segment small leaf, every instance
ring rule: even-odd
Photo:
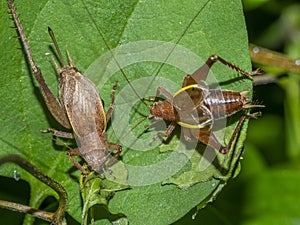
[[[123,185],[118,184],[120,183],[115,183],[106,179],[99,177],[99,175],[95,175],[94,173],[90,173],[87,177],[83,176],[81,176],[81,185],[80,183],[81,194],[83,201],[82,220],[83,224],[89,224],[87,223],[89,212],[89,211],[93,206],[98,205],[103,205],[106,207],[109,200],[113,195],[115,191],[124,190],[124,189],[128,189],[130,187]],[[120,213],[112,212],[110,213],[114,214],[118,214]]]

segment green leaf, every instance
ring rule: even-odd
[[[243,209],[242,212],[245,219],[241,224],[264,224],[264,222],[269,221],[274,224],[299,224],[299,208],[298,204],[295,204],[295,199],[299,199],[299,193],[297,188],[299,184],[299,179],[298,172],[299,171],[281,168],[277,168],[267,171],[262,171],[250,180],[247,185],[244,200],[247,203]],[[274,185],[274,181],[276,181],[276,185]]]
[[[127,54],[125,58],[132,64],[124,69],[130,81],[155,75],[154,94],[162,79],[173,82],[169,89],[173,91],[178,90],[186,73],[191,73],[200,66],[211,54],[217,54],[247,71],[251,70],[248,52],[248,43],[242,8],[240,1],[221,1],[195,0],[185,4],[181,1],[83,1],[57,1],[33,1],[33,4],[17,0],[15,4],[36,63],[41,69],[49,87],[57,94],[57,79],[54,68],[52,44],[46,30],[49,25],[55,33],[62,51],[67,49],[76,66],[90,78],[98,87],[102,98],[105,102],[106,110],[109,105],[112,86],[118,81],[117,100],[130,102],[131,98],[121,94],[127,84],[122,74],[118,72],[109,77],[105,77],[114,61],[110,54],[103,56],[108,50],[96,27],[100,28],[108,45],[112,49],[122,44],[131,49],[131,57]],[[109,203],[110,210],[124,214],[132,224],[168,224],[178,220],[197,205],[204,205],[221,190],[224,184],[220,179],[225,181],[230,177],[241,152],[246,130],[246,123],[236,144],[233,161],[231,153],[223,157],[217,154],[216,163],[210,164],[208,159],[202,157],[203,147],[197,147],[191,159],[187,144],[180,145],[180,151],[175,151],[180,136],[174,135],[167,143],[168,151],[162,153],[157,145],[159,141],[154,142],[154,148],[149,150],[126,148],[126,136],[130,128],[118,124],[120,118],[116,112],[108,132],[108,141],[123,144],[122,160],[129,172],[128,182],[132,189],[117,192]],[[1,46],[1,69],[2,73],[1,86],[1,112],[0,155],[16,153],[27,159],[46,174],[61,183],[67,189],[70,200],[68,213],[78,221],[81,221],[81,207],[78,179],[80,172],[75,170],[62,148],[53,143],[47,135],[40,134],[39,130],[50,127],[61,129],[60,125],[49,114],[35,81],[31,75],[15,31],[6,7],[6,2],[2,0],[1,15],[2,21],[0,29],[2,39]],[[212,69],[215,79],[222,84],[222,88],[238,91],[251,90],[251,82],[245,79],[235,79],[240,75],[218,63]],[[31,195],[30,206],[39,207],[42,201],[54,193],[29,175],[22,173],[21,178],[30,183]],[[216,133],[221,142],[228,142],[238,119],[234,117],[226,128]],[[168,59],[171,65],[165,65],[158,71],[158,67],[174,44],[183,46],[174,50],[175,54]],[[129,112],[132,126],[141,117],[140,113],[150,114],[147,108]],[[148,142],[157,131],[143,134],[144,128],[141,124],[133,132],[138,134]],[[16,169],[14,165],[1,168],[1,175],[12,177],[12,171]],[[206,161],[209,170],[198,170],[197,165],[201,159]],[[144,174],[144,168],[162,163],[156,169]],[[149,49],[155,52],[154,58],[145,60],[139,57],[153,55]],[[168,183],[174,183],[186,189],[180,189],[174,184],[160,185],[169,178]],[[138,44],[139,48],[135,55],[131,43]],[[113,127],[116,134],[121,133],[125,136],[111,137]],[[162,177],[169,168],[172,173]],[[195,61],[190,60],[194,55],[199,57]],[[141,86],[142,90],[145,83],[136,83]],[[210,149],[211,157],[216,154]],[[208,81],[213,82],[212,75]],[[132,58],[137,61],[133,65]],[[139,52],[143,46],[144,52]]]
[[[93,173],[91,173],[87,176],[81,176],[81,180],[80,184],[81,194],[83,200],[83,204],[82,217],[83,224],[87,224],[88,218],[90,214],[89,212],[93,212],[93,206],[98,205],[103,205],[107,207],[108,200],[112,197],[115,191],[116,191],[122,190],[130,188],[128,186],[122,185],[119,184],[100,177]],[[115,212],[109,212],[112,214],[118,215],[121,218],[125,216],[119,215]]]

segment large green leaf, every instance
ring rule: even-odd
[[[186,3],[179,1],[112,1],[69,1],[50,1],[16,1],[15,5],[31,47],[36,64],[41,68],[49,87],[57,94],[57,79],[52,59],[53,51],[50,47],[51,41],[47,33],[47,26],[51,27],[55,33],[62,50],[68,50],[76,66],[83,72],[99,87],[101,96],[108,107],[110,100],[111,87],[116,80],[120,81],[117,93],[122,93],[122,88],[127,84],[121,73],[116,73],[107,80],[103,79],[103,73],[107,72],[107,64],[115,62],[109,54],[102,60],[101,56],[108,50],[96,27],[100,28],[110,49],[133,42],[149,40],[177,43],[198,56],[204,61],[212,54],[217,54],[246,70],[250,71],[250,62],[248,54],[247,37],[240,1],[221,1],[197,0]],[[160,174],[162,170],[149,174],[137,174],[131,185],[132,189],[116,192],[108,207],[113,211],[123,213],[132,224],[169,224],[179,219],[197,205],[203,206],[221,190],[231,171],[239,157],[245,136],[244,128],[236,145],[234,161],[230,161],[233,155],[217,156],[212,164],[209,157],[215,157],[214,150],[208,150],[209,156],[202,157],[204,147],[199,145],[193,155],[187,151],[188,145],[183,143],[179,151],[174,151],[178,146],[178,136],[173,136],[167,143],[148,151],[140,151],[124,148],[123,161],[126,166],[149,166],[172,158],[187,163],[176,176],[167,177],[163,180],[151,180],[153,176]],[[6,2],[1,0],[1,53],[1,112],[0,155],[16,153],[21,155],[48,175],[63,184],[67,190],[70,198],[68,213],[80,222],[81,208],[78,179],[72,179],[74,175],[78,178],[79,172],[74,170],[65,153],[54,145],[49,136],[40,134],[39,130],[50,127],[61,128],[48,112],[35,81],[31,75],[15,31],[7,10]],[[140,60],[135,64],[128,67],[125,71],[131,81],[154,74],[158,77],[167,79],[180,86],[185,74],[193,72],[199,65],[192,64],[186,71],[182,71],[182,64],[191,63],[183,50],[181,58],[175,58],[178,68],[167,65],[157,72],[159,63]],[[225,88],[238,91],[251,89],[251,82],[244,80],[232,80],[240,75],[217,63],[212,70],[216,79]],[[31,184],[31,206],[38,207],[47,196],[53,193],[27,174],[22,174],[22,178]],[[225,132],[226,136],[225,140],[219,135],[221,143],[227,142],[235,126],[236,117]],[[0,169],[2,175],[11,176],[15,166],[6,166]],[[156,53],[157,58],[161,53],[164,60],[165,52],[160,52],[164,43],[153,42],[159,44]],[[119,127],[113,122],[114,129],[121,129],[123,133],[127,133],[127,127]],[[206,169],[200,168],[196,166],[201,160],[205,161]],[[144,130],[144,126],[138,126],[134,132],[141,134]],[[122,143],[123,139],[113,137],[110,141]],[[142,43],[146,50],[153,50],[153,46]],[[138,118],[140,111],[131,112],[131,116]],[[117,96],[126,101],[131,96]],[[139,186],[134,186],[136,181],[140,181]],[[161,170],[171,165],[171,161]],[[161,186],[162,181],[169,184]],[[110,126],[108,133],[113,133]],[[177,186],[186,188],[180,190]],[[132,55],[134,49],[130,47]]]

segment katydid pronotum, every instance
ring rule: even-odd
[[[70,65],[65,64],[61,53],[59,49],[52,30],[48,28],[49,33],[53,41],[63,67],[56,66],[59,77],[59,101],[48,87],[42,75],[40,68],[36,66],[27,40],[15,10],[13,0],[8,0],[8,4],[20,36],[33,73],[40,86],[41,91],[47,106],[54,118],[64,127],[68,129],[72,129],[74,133],[63,132],[50,128],[44,131],[53,133],[56,136],[66,138],[75,138],[78,146],[78,148],[69,151],[68,156],[75,166],[84,174],[88,172],[71,156],[79,155],[83,158],[91,169],[99,173],[103,172],[103,167],[111,155],[107,150],[118,150],[114,157],[117,158],[121,152],[122,148],[120,145],[108,142],[106,139],[106,125],[112,114],[114,106],[114,93],[117,87],[114,86],[111,97],[112,99],[111,104],[105,116],[105,114],[101,99],[97,89],[94,84],[77,69],[68,54],[68,58]]]

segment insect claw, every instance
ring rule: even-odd
[[[260,112],[254,112],[256,113],[247,114],[247,117],[255,119],[259,119],[257,118],[259,117],[263,114]]]
[[[258,68],[249,74],[252,76],[258,75],[264,73],[264,71],[262,69]]]

